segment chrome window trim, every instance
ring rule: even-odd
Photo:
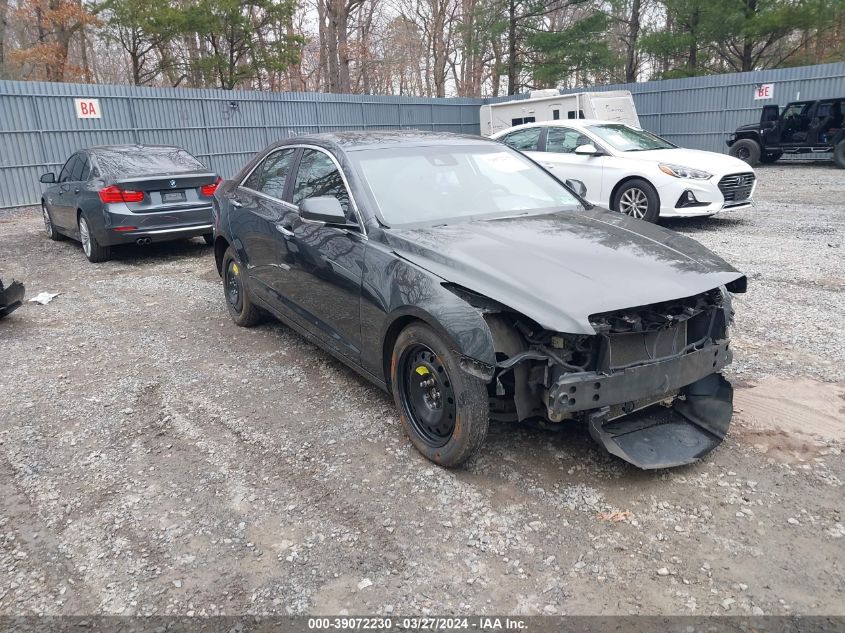
[[[315,145],[307,144],[292,144],[276,148],[272,151],[267,153],[262,160],[257,163],[249,173],[247,173],[238,186],[254,194],[274,202],[279,203],[292,210],[298,212],[300,207],[294,204],[255,190],[243,184],[262,163],[273,154],[282,151],[290,149],[312,149],[326,154],[330,159],[340,174],[344,185],[347,191],[354,214],[358,221],[358,232],[362,237],[368,238],[362,215],[354,198],[352,191],[345,173],[341,166],[333,154],[324,148]]]

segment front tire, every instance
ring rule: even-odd
[[[234,323],[242,327],[251,327],[258,324],[262,319],[263,315],[260,309],[251,302],[250,294],[244,276],[245,268],[237,259],[235,252],[230,246],[224,255],[222,265],[224,294],[226,301],[227,308]]]
[[[54,241],[61,241],[65,239],[64,235],[63,235],[57,231],[53,223],[52,217],[45,203],[43,201],[41,205],[42,211],[42,215],[45,227],[45,230],[49,238]]]
[[[633,179],[620,187],[614,196],[613,205],[614,210],[634,218],[640,219],[650,222],[656,222],[659,216],[660,206],[659,196],[653,186],[647,181],[640,179]]]
[[[98,263],[106,261],[111,257],[111,248],[102,246],[98,243],[95,236],[90,227],[84,214],[80,213],[78,220],[78,227],[83,250],[88,260],[92,263]]]
[[[845,169],[845,139],[838,142],[833,151],[833,160],[836,165],[840,168]]]
[[[428,459],[441,466],[449,468],[463,464],[480,448],[487,434],[489,423],[488,395],[485,383],[463,371],[449,346],[429,327],[423,324],[413,324],[404,329],[398,337],[394,347],[391,365],[391,384],[394,400],[399,410],[402,426],[415,448]]]
[[[743,161],[752,166],[756,166],[760,161],[762,151],[760,144],[751,139],[739,139],[730,147],[729,152],[730,155]]]

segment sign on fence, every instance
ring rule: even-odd
[[[98,99],[84,98],[75,98],[74,101],[75,109],[77,117],[81,119],[92,118],[101,119],[101,111],[99,101]]]
[[[754,100],[761,100],[772,99],[774,96],[774,83],[769,83],[767,84],[761,84],[756,86]]]

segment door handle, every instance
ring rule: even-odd
[[[234,208],[241,208],[243,207],[243,203],[234,198],[230,198],[230,202]]]
[[[294,237],[294,232],[288,228],[277,224],[276,228],[285,238],[289,238]]]
[[[555,167],[555,164],[553,163],[541,162],[541,166],[551,168]]]
[[[80,193],[80,189],[79,188],[75,188],[74,191],[75,194],[79,194]]]

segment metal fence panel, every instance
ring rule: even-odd
[[[43,171],[58,170],[73,151],[94,145],[124,143],[167,144],[181,145],[223,176],[230,176],[267,144],[296,135],[345,130],[416,128],[478,134],[478,109],[484,100],[464,98],[449,99],[304,93],[275,93],[95,85],[0,81],[0,209],[37,204],[43,189],[37,178]],[[73,101],[73,97],[99,98],[102,119],[77,119]]]
[[[761,107],[766,104],[784,104],[800,99],[816,99],[845,96],[845,62],[821,65],[648,82],[610,85],[564,90],[564,94],[585,90],[596,91],[627,90],[631,92],[643,127],[681,146],[718,152],[727,152],[725,140],[740,125],[759,121]],[[774,98],[770,100],[753,100],[756,85],[774,83]]]
[[[37,176],[48,170],[57,171],[72,152],[91,145],[121,143],[175,144],[186,148],[223,176],[231,176],[266,144],[294,136],[328,131],[408,128],[479,134],[479,108],[481,104],[527,97],[467,98],[432,99],[403,96],[342,95],[317,93],[281,93],[30,82],[0,81],[0,209],[37,204],[42,190]],[[740,124],[756,121],[762,104],[775,102],[781,105],[796,98],[817,98],[845,96],[845,63],[807,67],[575,89],[567,91],[631,90],[643,126],[683,146],[725,152],[725,138]],[[74,111],[73,97],[99,98],[103,116],[99,119],[78,119]],[[753,87],[762,83],[775,83],[775,101],[753,101]]]

